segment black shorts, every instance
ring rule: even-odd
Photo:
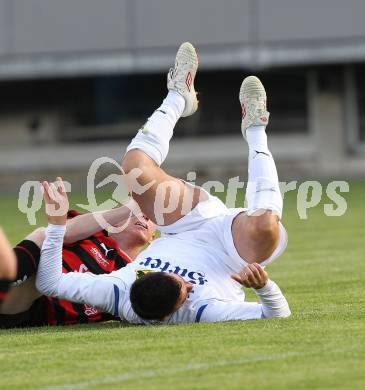
[[[20,327],[34,327],[48,325],[47,304],[47,297],[41,297],[37,299],[27,311],[15,314],[10,315],[6,314],[0,314],[0,328],[5,329]]]

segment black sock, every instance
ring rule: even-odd
[[[18,284],[20,284],[27,280],[30,276],[36,273],[38,266],[40,258],[40,249],[33,241],[27,240],[22,240],[14,249],[16,255],[17,261],[17,276],[15,280]]]

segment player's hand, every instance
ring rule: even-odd
[[[48,223],[56,225],[65,225],[67,221],[67,213],[69,208],[69,204],[67,195],[64,184],[61,177],[57,177],[56,182],[54,183],[49,183],[46,181],[42,183],[44,191],[45,210],[48,218]]]
[[[248,288],[259,289],[263,288],[266,284],[268,280],[268,275],[266,271],[257,263],[253,263],[248,265],[244,268],[237,274],[232,275],[232,279],[233,279],[244,286]]]

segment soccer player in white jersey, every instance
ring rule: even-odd
[[[282,201],[275,164],[267,144],[266,126],[270,115],[266,110],[266,92],[258,78],[251,76],[243,81],[239,96],[242,108],[242,133],[249,146],[249,174],[246,194],[248,209],[229,209],[217,198],[210,195],[202,189],[191,185],[169,175],[160,168],[167,155],[174,127],[179,118],[191,115],[198,109],[198,103],[194,86],[194,80],[198,66],[198,58],[194,47],[189,43],[183,43],[178,51],[174,67],[168,74],[168,95],[131,142],[122,163],[124,178],[143,213],[158,225],[161,235],[129,265],[108,275],[95,275],[74,273],[62,274],[61,263],[62,244],[66,221],[67,197],[62,184],[62,179],[58,179],[55,187],[44,182],[46,208],[49,221],[37,276],[37,287],[44,294],[91,305],[103,311],[110,312],[131,323],[176,323],[242,320],[290,316],[290,310],[287,302],[276,283],[269,279],[263,267],[279,256],[286,247],[287,235],[280,221],[282,210]],[[242,286],[254,289],[260,302],[245,302]],[[59,209],[56,216],[50,210],[53,206]]]

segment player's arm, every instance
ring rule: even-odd
[[[257,263],[253,263],[244,268],[240,273],[232,276],[232,278],[247,288],[252,288],[260,300],[260,303],[250,302],[239,302],[212,300],[208,301],[198,309],[198,315],[199,322],[213,322],[235,320],[244,320],[268,318],[279,317],[288,317],[291,313],[288,303],[277,284],[268,278],[267,272]]]
[[[44,191],[44,196],[49,225],[46,230],[45,237],[41,252],[41,256],[36,279],[36,284],[37,288],[42,294],[60,298],[79,303],[84,303],[95,307],[103,311],[118,315],[119,300],[121,295],[119,290],[123,287],[120,280],[110,275],[94,275],[87,273],[74,273],[62,274],[62,251],[63,239],[66,229],[68,202],[66,193],[61,179],[58,178],[55,186],[48,183],[43,183]]]
[[[262,266],[257,263],[253,263],[242,269],[240,273],[232,276],[232,278],[247,288],[252,288],[260,300],[262,308],[263,318],[279,317],[286,317],[290,316],[291,312],[287,301],[280,289],[275,282],[269,279],[267,273]]]
[[[118,224],[126,222],[130,215],[131,211],[138,212],[138,206],[132,199],[124,205],[114,209],[110,210],[80,215],[73,218],[67,221],[66,231],[63,242],[70,243],[85,239],[106,228],[105,226],[101,226],[98,221],[102,220],[106,222],[108,226],[114,226]]]

